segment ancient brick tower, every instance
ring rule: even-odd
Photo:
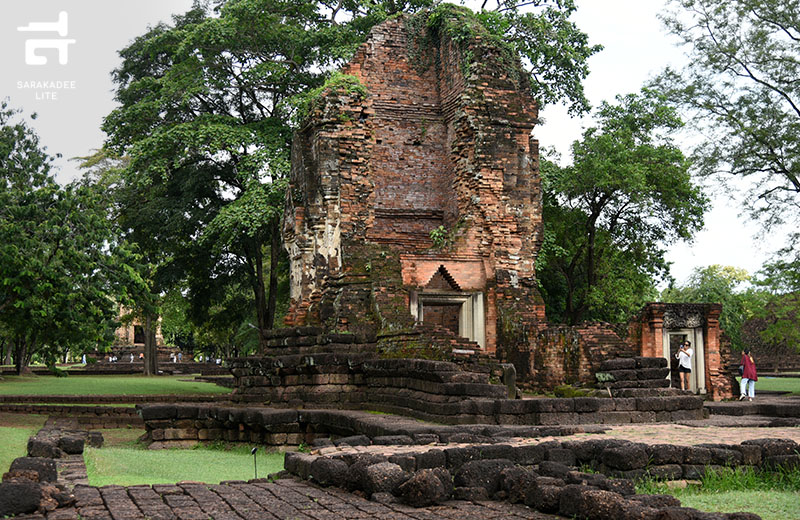
[[[544,308],[535,286],[535,259],[541,243],[541,207],[537,141],[530,136],[538,114],[516,57],[483,30],[465,9],[441,5],[436,22],[430,24],[427,13],[392,19],[374,28],[351,62],[311,101],[308,119],[295,137],[284,234],[291,261],[291,304],[287,325],[323,325],[334,330],[387,337],[402,333],[420,322],[449,330],[480,345],[486,353],[492,353],[505,342],[525,342],[544,320]]]

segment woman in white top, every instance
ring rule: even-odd
[[[680,348],[676,356],[679,362],[678,372],[679,370],[679,378],[681,382],[681,390],[690,390],[691,359],[693,352],[690,341],[686,341]]]

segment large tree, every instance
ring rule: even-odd
[[[655,296],[654,280],[667,274],[668,267],[664,259],[665,247],[677,240],[690,238],[702,225],[707,200],[690,179],[688,160],[670,138],[670,132],[681,127],[681,121],[661,96],[649,91],[636,95],[618,96],[616,104],[603,103],[597,112],[597,126],[588,128],[572,147],[573,165],[562,167],[544,160],[542,167],[544,202],[544,244],[538,263],[538,273],[551,320],[574,324],[587,319],[623,321],[644,302]]]
[[[284,182],[288,171],[291,134],[298,95],[322,83],[327,73],[345,62],[375,24],[398,12],[412,12],[434,5],[433,0],[356,0],[330,3],[305,0],[227,0],[209,4],[199,2],[185,14],[149,30],[120,52],[123,63],[114,73],[120,107],[106,117],[103,128],[108,134],[107,149],[115,155],[131,157],[123,176],[125,199],[120,208],[124,227],[140,246],[162,260],[155,278],[164,281],[161,291],[176,287],[176,278],[186,285],[195,323],[207,322],[213,307],[227,298],[233,286],[245,285],[252,291],[257,327],[262,331],[274,326],[280,250],[279,218],[282,213]],[[586,61],[596,50],[568,18],[575,9],[572,0],[537,0],[523,3],[535,11],[521,14],[515,2],[503,1],[480,19],[495,34],[508,39],[533,71],[531,89],[541,104],[563,100],[577,113],[588,107],[580,84],[588,72]]]
[[[657,81],[669,94],[671,100],[692,112],[695,125],[704,135],[703,143],[696,150],[699,172],[725,180],[740,178],[747,179],[744,203],[754,216],[761,219],[767,226],[788,221],[797,223],[800,207],[800,81],[800,6],[798,0],[671,0],[672,9],[662,17],[670,32],[680,38],[688,53],[687,65],[680,71],[666,70]]]
[[[16,368],[20,372],[35,355],[52,365],[69,348],[80,350],[111,342],[108,333],[116,315],[115,302],[125,294],[125,288],[137,285],[128,265],[131,252],[115,240],[113,224],[108,219],[108,194],[104,188],[85,179],[63,187],[58,185],[51,174],[52,159],[40,144],[38,137],[4,102],[0,107],[0,328],[13,344]]]

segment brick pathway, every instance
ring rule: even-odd
[[[479,502],[451,501],[443,505],[419,509],[397,504],[384,504],[373,502],[335,488],[320,488],[308,483],[289,479],[283,479],[272,483],[263,481],[234,482],[215,485],[195,483],[182,483],[174,485],[133,486],[129,487],[107,486],[100,488],[81,486],[75,488],[77,503],[74,508],[56,510],[46,516],[33,515],[16,518],[31,520],[182,520],[372,520],[482,520],[497,519],[520,520],[555,520],[563,518],[539,513],[523,505],[513,505],[506,502]]]
[[[667,444],[690,445],[709,443],[738,444],[745,440],[765,438],[781,438],[790,439],[800,443],[800,427],[772,428],[718,426],[709,421],[697,421],[697,424],[652,424],[628,425],[610,428],[603,436],[623,439],[650,444]],[[578,440],[590,438],[597,438],[598,435],[580,434],[570,436],[549,438],[546,440]],[[737,418],[741,424],[742,418]]]

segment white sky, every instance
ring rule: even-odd
[[[172,13],[184,13],[192,4],[189,0],[4,0],[0,28],[0,43],[4,52],[0,54],[0,98],[10,97],[12,106],[23,109],[26,115],[36,111],[40,117],[32,124],[51,154],[60,153],[65,157],[58,161],[60,181],[67,181],[77,175],[76,166],[66,158],[86,155],[102,145],[104,135],[99,128],[103,117],[113,109],[113,86],[109,73],[120,63],[116,53],[150,25],[169,20]],[[663,8],[664,0],[577,0],[578,10],[573,20],[588,34],[591,42],[601,44],[606,48],[590,60],[591,74],[584,84],[587,96],[595,107],[601,100],[612,100],[615,95],[638,91],[646,80],[668,64],[679,66],[686,59],[664,32],[656,16]],[[673,264],[673,274],[680,284],[696,267],[717,263],[743,268],[752,273],[758,269],[770,252],[780,246],[781,240],[755,240],[753,236],[759,228],[739,217],[735,204],[722,193],[714,194],[713,208],[706,216],[706,228],[698,234],[694,243],[676,245],[667,256]],[[61,10],[69,14],[69,38],[77,40],[69,48],[67,65],[58,64],[56,51],[43,51],[49,60],[47,65],[39,66],[25,64],[25,41],[30,38],[57,38],[61,36],[19,32],[16,28],[34,22],[55,22]],[[591,122],[571,119],[563,108],[555,107],[541,112],[546,123],[535,131],[542,146],[553,146],[567,159],[571,141],[580,137],[583,126]],[[25,81],[75,81],[75,88],[57,90],[58,100],[45,100],[42,89],[26,88]]]

